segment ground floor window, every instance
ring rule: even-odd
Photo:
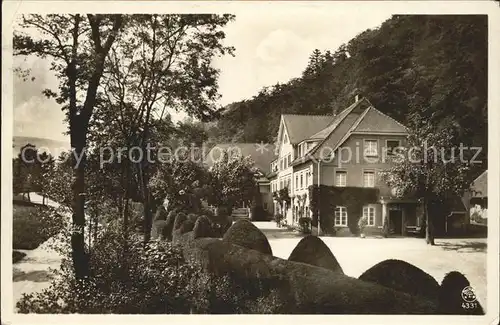
[[[371,206],[368,206],[363,208],[363,218],[364,216],[367,220],[367,225],[370,226],[375,226],[375,208]]]
[[[347,226],[347,211],[346,207],[341,206],[337,206],[335,209],[335,218],[334,222],[335,226]]]

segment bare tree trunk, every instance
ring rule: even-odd
[[[143,157],[142,161],[139,162],[139,171],[142,187],[143,200],[144,216],[144,243],[150,242],[151,235],[153,216],[151,206],[151,199],[149,189],[149,178],[148,167],[149,161]],[[149,105],[146,111],[146,115],[145,119],[144,128],[141,141],[143,152],[148,145],[147,144],[149,136],[150,120],[152,105]]]
[[[94,230],[93,235],[93,241],[92,241],[94,245],[96,244],[98,239],[99,223],[99,215],[97,209],[95,212]]]
[[[139,174],[141,182],[142,194],[143,198],[144,214],[144,241],[146,244],[151,239],[152,219],[151,202],[149,190],[148,186],[149,176],[148,178],[147,168],[141,163],[139,163]]]
[[[434,238],[434,226],[432,221],[432,217],[430,216],[429,209],[429,204],[426,200],[424,203],[425,214],[426,218],[426,243],[430,245],[435,245]]]
[[[88,258],[84,248],[85,244],[84,239],[85,215],[85,191],[84,168],[84,162],[85,158],[80,155],[84,154],[84,147],[81,145],[75,148],[76,156],[83,158],[78,165],[75,157],[74,156],[73,182],[72,186],[73,190],[73,213],[72,217],[73,221],[73,229],[71,237],[72,256],[75,274],[78,279],[81,279],[89,275],[89,271]]]
[[[92,212],[92,214],[89,219],[88,240],[88,254],[90,255],[92,247],[92,233],[94,221],[93,223],[93,216],[95,209],[95,207]]]
[[[124,171],[125,175],[124,180],[124,186],[123,205],[122,209],[123,225],[123,231],[125,240],[129,239],[128,238],[129,222],[129,207],[130,185],[130,170],[129,161],[125,159],[124,164]]]

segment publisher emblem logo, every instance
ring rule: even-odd
[[[472,288],[473,287],[467,286],[462,290],[461,295],[462,299],[466,302],[471,303],[475,302],[477,298]]]

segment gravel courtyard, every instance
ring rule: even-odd
[[[347,275],[354,277],[358,277],[366,270],[379,262],[388,259],[400,259],[415,265],[431,275],[440,283],[447,272],[458,271],[464,274],[469,280],[481,304],[486,308],[486,278],[487,238],[455,239],[436,239],[436,246],[428,246],[422,238],[369,238],[347,237],[321,237],[333,253]],[[281,228],[277,228],[274,222],[254,222],[254,224],[266,234],[272,248],[274,256],[287,259],[294,248],[302,237],[291,231]]]

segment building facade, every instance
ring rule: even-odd
[[[416,200],[398,198],[396,190],[389,188],[380,176],[380,172],[390,167],[398,149],[406,145],[407,131],[405,127],[390,117],[376,109],[367,99],[356,97],[353,104],[336,115],[327,116],[309,115],[282,115],[276,143],[277,157],[271,163],[269,178],[272,193],[287,188],[290,198],[289,204],[281,204],[275,200],[274,212],[284,214],[287,224],[296,224],[300,217],[312,217],[310,206],[310,185],[321,185],[339,188],[374,188],[377,192],[377,202],[359,202],[361,214],[367,217],[369,223],[365,229],[369,233],[381,233],[384,223],[388,221],[388,228],[393,234],[402,235],[418,230],[420,226],[421,207]],[[349,233],[349,219],[359,219],[360,216],[348,216],[347,206],[337,205],[332,215],[319,217],[333,218],[336,234]]]

